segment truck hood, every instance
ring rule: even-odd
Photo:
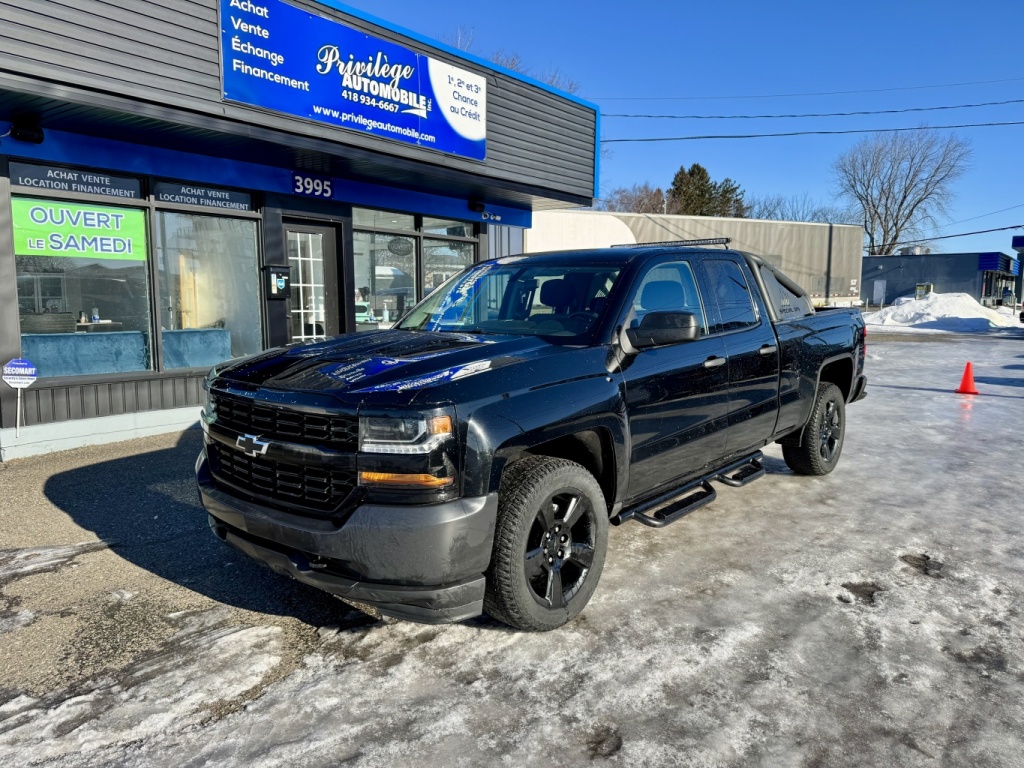
[[[219,371],[217,375],[221,380],[242,385],[328,393],[361,395],[384,392],[408,392],[459,380],[504,366],[560,351],[560,347],[536,337],[508,336],[388,330],[342,336],[314,344],[282,348],[242,360]]]

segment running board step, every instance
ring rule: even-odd
[[[734,474],[730,475],[723,472],[715,476],[713,479],[723,483],[732,487],[741,487],[751,482],[764,476],[766,472],[760,461],[764,456],[759,453],[751,457]]]
[[[700,508],[715,500],[718,492],[706,481],[702,481],[694,492],[648,515],[642,512],[634,512],[632,518],[641,523],[650,527],[661,528]]]
[[[661,528],[715,500],[717,493],[711,482],[718,481],[733,487],[741,487],[765,475],[765,470],[761,462],[763,454],[757,451],[702,478],[621,512],[610,519],[611,524],[618,526],[632,519],[650,527]]]

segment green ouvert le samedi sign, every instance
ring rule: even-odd
[[[147,257],[145,215],[143,211],[132,209],[25,198],[12,198],[13,229],[16,255],[145,261]]]

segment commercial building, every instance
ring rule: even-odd
[[[588,211],[548,211],[535,214],[532,228],[521,233],[523,251],[530,252],[684,240],[729,238],[729,247],[757,254],[779,268],[806,290],[817,305],[849,306],[859,302],[863,233],[859,226],[712,217]]]
[[[1019,302],[1024,300],[1024,271],[1019,268],[1020,259],[1024,254],[1024,236],[1014,236],[1012,240],[1012,247],[1017,253],[1016,259],[1018,263],[1018,267],[1015,285],[1015,295]]]
[[[597,176],[598,111],[595,106],[331,0],[124,0],[13,0],[0,5],[0,362],[28,359],[39,377],[18,399],[14,388],[0,383],[0,458],[182,426],[195,420],[203,375],[220,360],[389,321],[452,273],[507,246],[538,210],[592,204]]]
[[[864,258],[862,279],[865,300],[872,305],[891,304],[899,297],[916,295],[918,285],[937,293],[966,293],[987,306],[1001,305],[1008,294],[1020,298],[1020,265],[1017,259],[1001,252],[899,254],[888,256],[870,256]]]

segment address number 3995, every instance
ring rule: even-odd
[[[330,179],[302,174],[293,174],[293,193],[299,195],[326,198],[331,198],[333,193],[332,182]]]

